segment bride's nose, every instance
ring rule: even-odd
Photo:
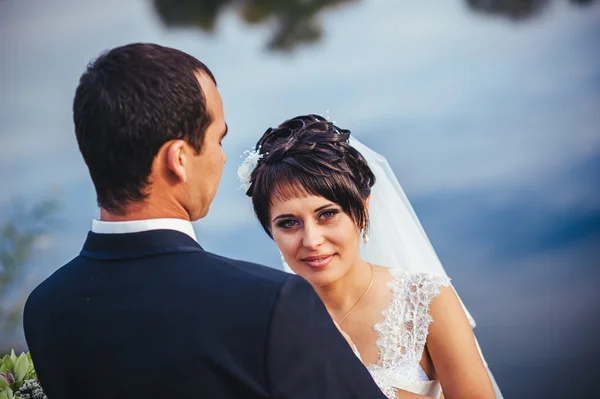
[[[324,237],[321,231],[318,226],[312,226],[307,224],[303,230],[303,234],[302,241],[303,246],[307,248],[316,248],[324,242]]]

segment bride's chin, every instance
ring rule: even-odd
[[[341,277],[341,271],[339,268],[339,258],[335,254],[329,263],[323,267],[312,267],[301,261],[296,262],[292,269],[300,276],[309,282],[314,287],[323,287],[332,284]]]
[[[339,279],[338,273],[334,270],[328,270],[326,271],[317,272],[313,271],[309,273],[305,276],[302,276],[314,287],[324,287],[329,285],[333,283]]]

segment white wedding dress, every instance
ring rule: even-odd
[[[384,319],[373,327],[379,337],[377,344],[380,354],[380,358],[377,364],[366,366],[375,381],[385,395],[390,399],[396,399],[395,388],[434,398],[440,398],[441,388],[439,381],[430,380],[419,363],[423,355],[428,334],[428,329],[433,320],[429,312],[429,304],[440,292],[440,287],[450,286],[450,279],[445,276],[441,276],[428,273],[407,273],[399,269],[390,269],[393,278],[389,285],[393,295],[392,304],[382,312]]]

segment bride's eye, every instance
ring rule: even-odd
[[[296,227],[297,223],[296,221],[292,219],[287,219],[289,220],[283,220],[277,223],[277,226],[280,228],[285,228],[283,229]]]
[[[332,219],[335,215],[339,213],[341,211],[334,209],[330,209],[323,212],[319,215],[319,218],[326,220]]]

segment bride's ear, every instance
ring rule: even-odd
[[[369,196],[365,199],[364,203],[365,205],[365,207],[368,211],[371,197],[371,194],[369,194]]]
[[[181,140],[174,140],[166,143],[165,151],[166,165],[168,169],[174,176],[178,180],[184,184],[187,180],[187,176],[186,167],[188,162],[190,161],[189,156],[189,152],[185,141]]]

